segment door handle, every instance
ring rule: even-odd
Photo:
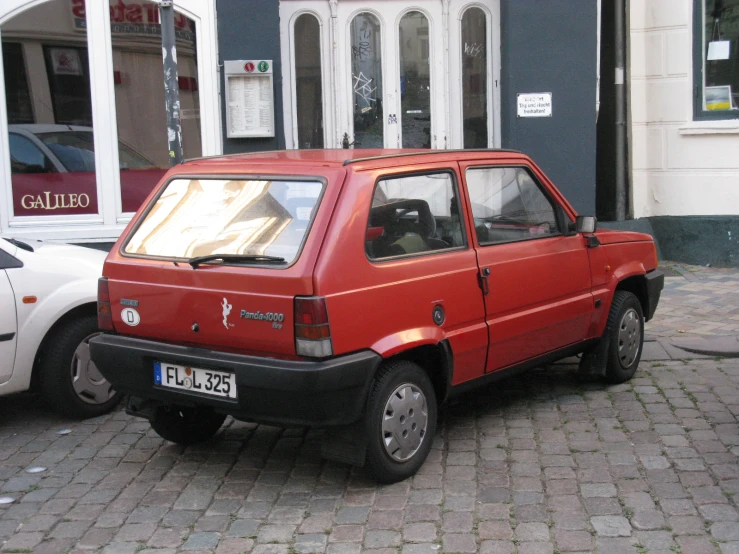
[[[488,276],[490,275],[490,268],[482,268],[478,277],[479,279],[480,288],[482,289],[484,296],[489,294],[490,291],[489,288]]]

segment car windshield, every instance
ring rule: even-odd
[[[173,179],[166,187],[127,242],[124,250],[127,254],[186,259],[217,254],[267,256],[279,257],[290,263],[296,259],[307,235],[323,190],[323,183],[316,181]]]
[[[89,131],[71,131],[41,133],[37,135],[44,143],[59,159],[68,172],[95,172],[95,166],[93,133]],[[119,161],[121,169],[147,169],[155,167],[153,163],[123,144],[119,142]]]

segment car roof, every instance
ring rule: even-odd
[[[228,166],[239,166],[245,164],[265,164],[316,165],[334,167],[352,165],[359,169],[378,166],[387,160],[399,158],[423,158],[416,160],[405,159],[406,162],[432,162],[436,161],[473,159],[503,154],[515,154],[521,156],[520,152],[513,150],[492,149],[462,150],[398,149],[325,149],[323,150],[285,150],[214,156],[186,160],[183,165],[195,165],[203,169]]]

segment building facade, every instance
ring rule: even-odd
[[[739,105],[739,0],[647,0],[639,2],[632,1],[630,8],[631,61],[630,66],[630,95],[632,130],[632,197],[634,218],[648,219],[665,258],[693,263],[735,266],[739,264]]]
[[[275,149],[365,147],[408,148],[515,148],[530,154],[582,214],[595,211],[595,135],[598,77],[598,0],[553,2],[502,0],[176,0],[175,5],[183,143],[186,157]],[[144,0],[5,0],[0,6],[3,78],[0,85],[0,234],[11,236],[80,242],[114,240],[169,164],[157,3]]]

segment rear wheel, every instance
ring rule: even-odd
[[[616,291],[609,315],[606,331],[609,335],[610,341],[605,376],[607,381],[611,383],[622,383],[632,378],[638,366],[642,352],[644,333],[644,318],[641,303],[634,294],[626,291]]]
[[[183,445],[188,445],[206,441],[213,437],[220,428],[226,417],[209,409],[172,406],[160,406],[155,411],[153,416],[150,420],[150,424],[157,434],[163,438],[172,442]]]
[[[436,427],[437,409],[434,388],[427,374],[417,365],[408,361],[395,361],[387,364],[378,371],[369,399],[365,422],[367,437],[367,466],[381,484],[400,481],[415,474],[428,456]]]
[[[123,396],[116,392],[99,371],[90,356],[89,340],[99,334],[96,316],[84,316],[61,324],[49,337],[41,356],[39,371],[41,393],[47,403],[56,411],[69,417],[78,418],[88,418],[102,415],[112,410]]]

